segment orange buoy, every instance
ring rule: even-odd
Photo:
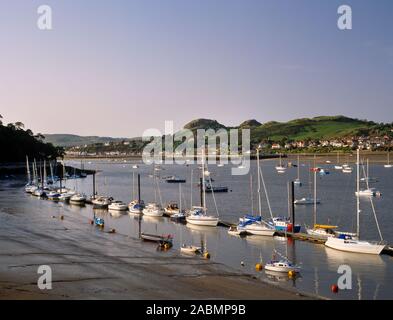
[[[296,276],[296,272],[292,270],[291,269],[288,273],[289,278],[292,278]]]
[[[257,271],[261,271],[263,269],[263,265],[261,263],[257,263],[255,266],[255,268]]]
[[[205,259],[210,259],[210,253],[206,252],[205,252],[203,256],[204,256]]]
[[[339,289],[337,285],[335,284],[334,283],[331,287],[331,291],[334,293],[338,293]]]

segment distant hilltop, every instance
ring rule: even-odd
[[[224,129],[250,129],[251,133],[251,143],[256,144],[265,141],[272,143],[285,143],[289,141],[295,141],[337,139],[358,136],[393,135],[393,124],[381,124],[370,121],[351,118],[339,115],[341,116],[322,116],[311,118],[305,118],[297,119],[286,122],[281,122],[273,121],[262,123],[254,119],[247,120],[236,126],[226,126],[220,123],[216,120],[208,119],[199,119],[193,120],[183,126],[184,129],[188,129],[194,132],[199,129],[211,129],[215,130]],[[98,144],[123,143],[130,145],[140,141],[140,138],[118,138],[91,136],[83,136],[64,134],[45,134],[46,142],[50,142],[57,146],[62,146],[66,147]]]

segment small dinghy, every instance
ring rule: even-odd
[[[239,236],[244,235],[247,233],[245,230],[240,230],[236,227],[238,226],[231,226],[228,230],[228,234],[235,236]]]
[[[183,244],[180,249],[180,252],[186,254],[196,254],[201,253],[202,248],[197,246],[189,245],[187,245]]]
[[[170,235],[157,235],[153,234],[141,233],[141,239],[145,241],[154,242],[158,243],[161,245],[169,244],[171,247],[173,242],[173,237]]]

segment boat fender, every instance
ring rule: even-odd
[[[263,265],[261,263],[257,263],[255,266],[256,271],[261,271],[263,269]]]
[[[338,293],[339,289],[337,285],[335,284],[334,283],[331,287],[331,291],[334,293]]]
[[[209,252],[205,252],[203,255],[204,258],[206,259],[210,259],[210,253]]]
[[[290,278],[294,278],[296,274],[296,272],[292,270],[291,269],[288,273],[288,277]]]
[[[241,267],[242,265],[244,268],[245,265],[243,261],[241,261],[240,265],[241,263]]]

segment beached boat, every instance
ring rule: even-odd
[[[187,245],[183,244],[180,249],[180,252],[186,254],[196,254],[201,253],[202,249],[201,247],[192,245]]]
[[[384,244],[377,217],[373,207],[374,216],[377,227],[381,240],[380,242],[360,240],[360,201],[359,197],[360,185],[360,171],[359,164],[360,160],[359,157],[360,151],[358,148],[357,153],[357,187],[356,206],[357,228],[356,234],[356,238],[345,234],[341,234],[337,237],[329,237],[325,243],[326,246],[333,249],[350,252],[379,255],[384,249],[386,245]]]
[[[173,244],[173,237],[170,235],[160,235],[144,233],[140,233],[142,234],[140,235],[142,240],[151,242],[155,242],[161,245],[169,244],[171,247]]]

